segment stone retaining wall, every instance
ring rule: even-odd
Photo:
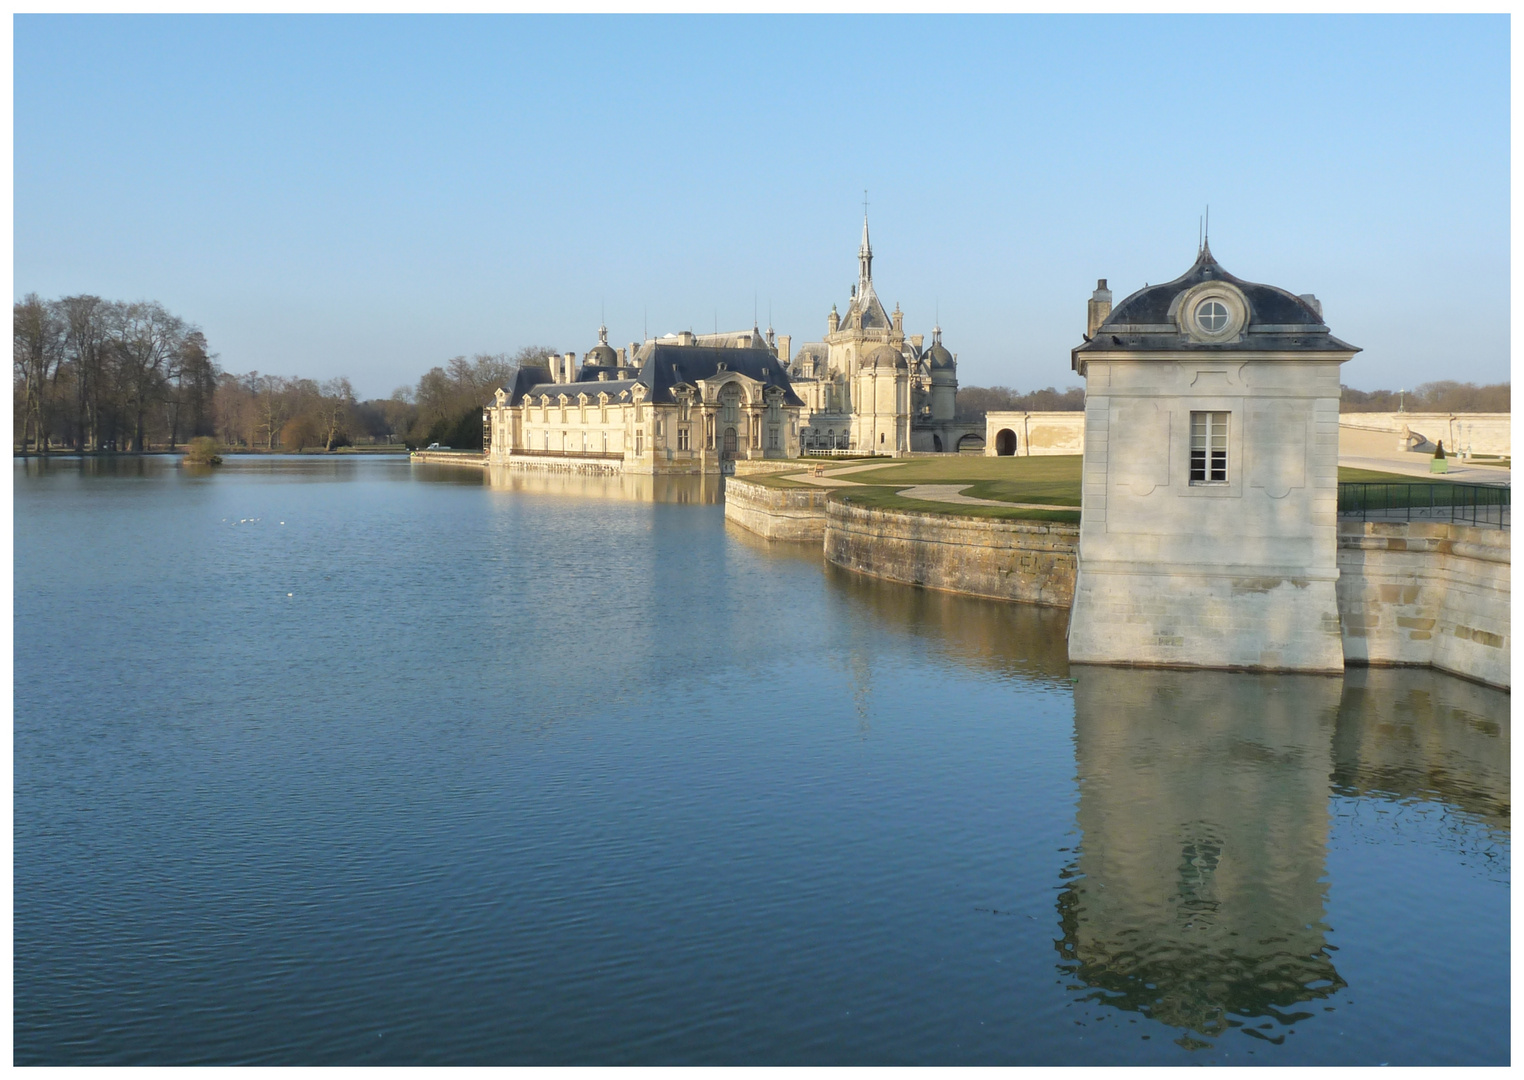
[[[1511,555],[1508,531],[1440,523],[1340,521],[1338,597],[1345,658],[1348,663],[1428,665],[1506,689],[1511,685],[1510,658]]]
[[[487,458],[482,452],[459,451],[439,451],[418,450],[410,452],[410,461],[438,464],[459,465],[482,468],[487,465]]]
[[[1078,528],[1072,525],[939,515],[858,507],[837,499],[827,504],[823,544],[826,561],[870,576],[952,592],[1059,607],[1070,606],[1074,589]]]
[[[768,474],[781,472],[796,471],[811,464],[813,459],[737,459],[732,463],[734,467],[734,475],[739,476]]]
[[[828,490],[821,488],[775,488],[728,477],[724,489],[725,517],[746,529],[768,539],[821,542],[824,536]]]

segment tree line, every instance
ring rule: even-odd
[[[1463,383],[1451,380],[1441,380],[1422,384],[1413,389],[1396,391],[1388,390],[1361,391],[1341,385],[1341,411],[1346,412],[1439,412],[1451,413],[1474,412],[1511,413],[1510,384],[1506,382],[1479,386],[1473,383]]]
[[[16,445],[24,452],[173,450],[197,437],[211,437],[227,448],[258,450],[334,449],[363,443],[422,446],[437,442],[464,449],[482,447],[481,408],[499,386],[509,384],[520,365],[539,363],[554,350],[534,345],[509,353],[454,357],[386,398],[357,400],[348,377],[320,380],[252,371],[240,374],[222,370],[202,331],[153,301],[121,302],[84,294],[48,301],[31,293],[13,306],[13,414]]]
[[[956,396],[956,420],[972,422],[982,421],[989,411],[1082,411],[1084,407],[1084,388],[1073,386],[1060,391],[1051,386],[1023,394],[1014,388],[999,385],[990,387],[960,386]]]

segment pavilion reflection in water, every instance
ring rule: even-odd
[[[1062,966],[1101,1001],[1210,1038],[1233,1028],[1279,1043],[1293,1025],[1314,1015],[1307,1007],[1344,988],[1326,939],[1326,858],[1332,794],[1444,801],[1494,830],[1508,830],[1508,696],[1430,671],[1354,669],[1343,678],[1076,666],[1075,699],[1080,845],[1059,900]]]

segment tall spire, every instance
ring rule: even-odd
[[[859,252],[860,272],[860,280],[859,295],[863,292],[866,285],[871,282],[871,271],[872,255],[865,198],[865,211],[861,244]]]

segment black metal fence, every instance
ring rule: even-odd
[[[1397,521],[1430,520],[1509,529],[1511,491],[1510,487],[1453,483],[1351,482],[1338,484],[1338,512],[1340,516],[1372,521]]]

